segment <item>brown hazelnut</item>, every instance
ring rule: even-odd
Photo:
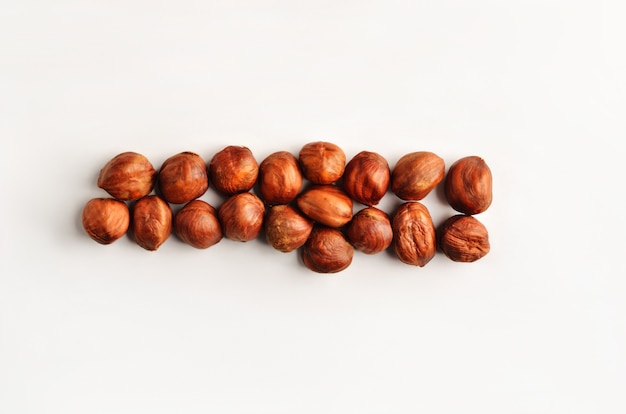
[[[158,196],[154,195],[148,195],[136,201],[133,208],[132,225],[132,230],[136,243],[141,247],[150,251],[155,251],[168,239],[172,231],[172,211],[168,203]]]
[[[177,212],[174,219],[174,230],[176,234],[181,240],[195,248],[201,249],[205,249],[219,242],[222,238],[222,232],[221,225],[218,219],[216,209],[212,206],[204,201],[200,200],[192,200]]]
[[[304,177],[316,184],[330,184],[335,182],[341,178],[344,172],[346,160],[345,154],[343,150],[333,143],[319,141],[306,144],[300,149],[299,158]]]
[[[390,168],[385,158],[375,152],[362,151],[350,160],[346,166],[343,176],[343,187],[347,194],[356,201],[368,206],[372,206],[378,204],[388,190],[390,179]]]
[[[263,227],[263,218],[265,211],[264,203],[255,195],[249,192],[244,192],[230,196],[220,207],[218,211],[218,215],[225,237],[232,240],[244,242],[255,239],[259,234]]]
[[[478,220],[471,216],[461,214],[453,216],[446,220],[438,229],[438,237],[439,247],[447,257],[456,262],[473,262],[485,256],[490,250],[490,246],[488,232],[485,226]]]
[[[240,192],[250,191],[256,182],[258,175],[258,166],[257,162],[249,148],[241,146],[228,146],[223,149],[214,155],[209,164],[209,173],[211,182],[214,188],[219,192],[230,195]]]
[[[100,171],[97,182],[98,187],[102,188],[113,197],[119,200],[127,201],[138,199],[150,193],[154,187],[157,176],[157,172],[147,158],[140,154],[133,152],[124,152],[116,156],[107,163]]]
[[[353,203],[349,196],[339,188],[333,185],[316,185],[306,190],[298,197],[296,201],[299,208],[305,215],[317,222],[330,227],[341,227],[351,220],[353,212]]]
[[[262,161],[259,167],[259,189],[262,197],[268,205],[286,204],[294,200],[300,191],[303,182],[303,178],[298,161],[294,155],[286,151],[281,151],[270,154]]]
[[[346,236],[349,242],[358,250],[366,254],[373,254],[381,252],[388,248],[392,242],[393,238],[393,233],[389,217],[385,212],[375,207],[366,207],[355,214],[351,221],[346,225]]]
[[[334,273],[339,272],[345,269],[351,264],[354,253],[354,248],[345,238],[339,230],[321,226],[315,226],[302,249],[302,258],[306,267],[315,272],[320,273]]]
[[[403,200],[421,200],[427,196],[443,179],[445,172],[445,164],[443,159],[431,152],[420,151],[407,154],[401,157],[395,165],[391,174],[391,191]]]
[[[274,248],[282,252],[290,252],[302,246],[308,238],[313,228],[313,222],[299,213],[292,207],[288,205],[275,205],[270,208],[265,219],[265,225],[266,238],[269,244]]]
[[[158,178],[159,189],[162,197],[169,203],[178,204],[186,203],[204,194],[207,190],[209,185],[206,165],[204,161],[198,154],[191,152],[182,152],[169,158],[162,164]]]
[[[84,229],[90,238],[101,244],[106,245],[110,244],[117,240],[125,234],[129,228],[130,218],[129,210],[127,206],[124,202],[110,198],[95,198],[88,201],[82,211],[82,224]]]
[[[436,231],[430,215],[426,207],[422,204],[418,202],[406,202],[398,208],[392,220],[392,227],[394,235],[393,244],[394,250],[398,258],[403,262],[407,264],[423,267],[436,255]]]
[[[451,165],[447,174],[444,186],[445,195],[451,207],[457,211],[469,215],[478,214],[485,211],[491,205],[492,199],[492,177],[491,170],[483,159],[477,156],[470,156],[459,159]]]

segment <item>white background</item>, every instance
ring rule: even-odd
[[[623,148],[626,131],[626,14],[622,1],[340,1],[1,1],[0,6],[0,220],[0,412],[5,413],[598,413],[626,413],[626,289]],[[306,270],[296,254],[280,254],[260,239],[244,244],[226,240],[207,250],[195,250],[172,237],[155,253],[144,251],[126,237],[107,247],[89,240],[80,226],[80,212],[88,198],[106,195],[95,186],[99,169],[117,153],[130,150],[145,154],[157,167],[170,155],[190,149],[207,159],[226,145],[247,145],[260,161],[272,151],[288,150],[296,154],[304,143],[325,139],[341,146],[349,158],[364,149],[381,153],[392,165],[406,152],[426,150],[440,154],[448,166],[459,157],[474,154],[484,157],[494,174],[494,202],[479,218],[490,230],[492,251],[474,264],[456,264],[439,254],[423,269],[405,265],[386,252],[372,257],[357,253],[346,272],[322,276]],[[443,201],[440,187],[424,200],[437,224],[454,213]],[[399,203],[390,192],[380,205],[389,211]],[[222,200],[211,191],[201,198],[217,205]]]

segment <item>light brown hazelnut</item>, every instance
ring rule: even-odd
[[[193,247],[200,249],[205,249],[214,245],[222,239],[222,232],[221,225],[217,216],[217,212],[215,208],[204,201],[195,199],[191,201],[178,211],[174,219],[174,230],[177,236],[183,241]]]
[[[269,244],[274,248],[282,252],[290,252],[302,246],[308,238],[313,228],[313,222],[309,219],[301,214],[292,207],[288,205],[275,205],[270,208],[265,219],[265,228],[266,238]]]
[[[368,206],[372,206],[377,205],[386,193],[388,189],[390,180],[390,168],[385,158],[375,152],[362,151],[350,160],[346,166],[343,176],[343,188],[350,197],[356,201]]]
[[[136,243],[141,247],[150,251],[155,251],[168,239],[172,231],[172,211],[168,203],[158,196],[154,195],[148,195],[136,201],[133,208],[132,222],[132,230]]]
[[[351,264],[354,253],[354,248],[345,238],[339,230],[321,226],[315,226],[310,235],[307,241],[302,248],[302,258],[306,267],[315,272],[320,273],[334,273],[339,272],[345,269]]]
[[[204,161],[198,154],[187,151],[174,155],[166,160],[162,165],[158,177],[158,184],[161,195],[165,201],[175,204],[179,204],[186,203],[203,195],[207,190],[209,185],[206,165]]]
[[[249,192],[244,192],[230,196],[220,207],[218,211],[218,217],[222,225],[224,235],[229,239],[237,241],[246,242],[255,239],[260,233],[263,228],[263,221],[265,210],[264,203],[255,195]]]
[[[286,151],[279,151],[271,154],[264,159],[259,166],[259,189],[262,197],[268,205],[286,204],[294,200],[299,193],[303,182],[303,178],[297,158],[292,154]]]
[[[492,199],[492,177],[491,170],[483,159],[477,156],[470,156],[459,159],[451,165],[445,179],[444,188],[445,195],[451,207],[457,211],[469,215],[478,214],[484,212],[491,205]]]
[[[422,200],[443,180],[445,172],[445,164],[443,159],[431,152],[422,151],[407,154],[401,157],[395,165],[391,174],[391,191],[403,200]]]
[[[393,238],[393,233],[389,217],[385,212],[375,207],[366,207],[355,214],[351,221],[346,225],[346,236],[349,242],[358,250],[366,254],[373,254],[381,252],[385,250],[391,245]]]
[[[117,240],[125,234],[129,228],[130,218],[129,210],[127,206],[124,202],[110,198],[95,198],[88,201],[82,211],[82,224],[84,229],[90,238],[101,244],[106,245],[110,244]]]
[[[125,152],[117,155],[108,162],[100,171],[97,182],[98,187],[102,188],[113,197],[119,200],[128,201],[138,199],[150,193],[154,187],[157,176],[157,172],[147,158],[140,154],[133,152]]]
[[[299,159],[305,178],[316,184],[330,184],[335,182],[341,178],[344,172],[346,160],[345,152],[337,145],[327,142],[319,141],[305,144],[301,149],[299,153]]]
[[[296,201],[299,208],[305,215],[317,222],[324,225],[335,228],[340,227],[346,224],[351,220],[353,212],[353,203],[351,198],[343,191],[339,188],[333,185],[315,185],[306,190],[298,197]]]
[[[438,243],[440,248],[447,257],[456,262],[473,262],[485,256],[490,250],[490,246],[488,232],[485,226],[478,220],[472,216],[460,214],[449,218],[438,227]]]
[[[250,191],[256,182],[259,170],[257,162],[249,148],[241,146],[228,146],[223,149],[214,155],[209,164],[209,170],[210,180],[214,188],[219,192],[230,195],[240,192]]]
[[[399,259],[403,262],[407,264],[423,267],[436,255],[436,231],[429,212],[425,206],[418,202],[406,202],[399,207],[393,217],[392,222],[392,227],[394,235],[393,244],[394,251]]]

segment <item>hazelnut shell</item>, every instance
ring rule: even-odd
[[[299,208],[306,216],[317,222],[330,227],[340,227],[346,224],[351,220],[353,212],[353,203],[351,198],[343,191],[339,188],[333,185],[315,185],[306,190],[298,197],[296,201]]]
[[[282,252],[290,252],[302,246],[308,238],[313,228],[313,221],[299,213],[296,209],[288,205],[277,205],[270,208],[265,218],[265,228],[266,238],[269,244],[274,248]]]
[[[286,151],[279,151],[271,154],[264,159],[259,166],[259,172],[258,183],[261,196],[267,204],[271,205],[286,204],[294,200],[300,192],[303,182],[303,178],[297,158],[292,154]]]
[[[157,172],[146,157],[135,152],[125,152],[117,155],[113,158],[100,170],[97,182],[98,187],[102,188],[113,197],[119,200],[125,201],[136,200],[149,194],[154,187],[157,176]]]
[[[350,160],[346,166],[343,176],[343,187],[346,193],[354,200],[368,206],[377,205],[386,193],[388,189],[390,181],[390,168],[385,158],[375,152],[362,151]]]
[[[393,244],[394,251],[399,259],[404,263],[421,267],[425,266],[436,254],[436,231],[429,212],[425,206],[416,201],[403,203],[396,211],[392,220],[392,227],[394,235]]]
[[[330,184],[336,182],[342,177],[345,168],[346,158],[344,151],[338,145],[328,142],[318,141],[305,144],[301,149],[299,153],[299,159],[304,177],[316,184]]]
[[[231,240],[245,242],[255,239],[259,235],[263,228],[263,221],[265,210],[264,203],[255,195],[249,192],[244,192],[230,196],[220,207],[218,211],[218,216],[222,226],[224,236]]]
[[[375,254],[386,250],[391,244],[393,240],[393,233],[390,220],[387,214],[381,210],[375,207],[366,207],[355,214],[351,221],[347,224],[345,232],[348,241],[358,250],[366,254]]]
[[[249,148],[241,146],[228,146],[223,149],[214,155],[209,164],[209,175],[211,183],[216,190],[224,194],[231,195],[240,192],[250,191],[257,181],[259,170],[258,164]]]
[[[191,152],[183,152],[168,158],[162,165],[158,177],[159,190],[163,199],[170,203],[177,204],[186,203],[203,195],[209,187],[207,169],[205,162],[198,154]]]
[[[395,165],[391,174],[391,188],[392,192],[402,199],[412,201],[424,199],[443,179],[445,174],[445,164],[443,159],[432,152],[421,151],[407,154],[401,157]]]
[[[473,262],[485,256],[490,250],[490,246],[488,232],[485,226],[475,217],[461,214],[450,217],[438,228],[438,243],[440,248],[447,257],[456,262]]]
[[[315,272],[320,273],[336,273],[345,269],[351,264],[354,253],[354,248],[345,238],[339,230],[321,226],[315,226],[309,238],[302,248],[302,258],[306,267]]]
[[[130,220],[130,215],[128,207],[124,202],[110,198],[95,198],[88,201],[84,207],[82,213],[82,224],[84,229],[91,239],[101,244],[106,245],[110,244],[122,237],[128,231]]]
[[[169,204],[160,197],[155,195],[150,195],[137,200],[134,204],[131,224],[134,238],[137,244],[144,249],[151,251],[155,251],[168,239],[172,232],[172,218],[173,214]]]
[[[444,190],[447,201],[454,210],[469,215],[478,214],[484,212],[491,205],[492,199],[492,177],[491,170],[483,159],[477,156],[468,156],[458,160],[451,165],[446,176],[444,186]]]
[[[177,212],[174,219],[174,230],[177,236],[183,241],[193,247],[200,249],[205,249],[214,245],[220,241],[223,235],[220,222],[217,216],[217,212],[214,207],[202,200],[192,200]]]

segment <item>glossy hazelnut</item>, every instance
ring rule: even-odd
[[[456,262],[473,262],[485,256],[490,250],[490,246],[488,232],[485,226],[478,220],[472,216],[462,215],[456,215],[446,220],[438,229],[438,240],[440,248],[447,257]]]
[[[395,165],[391,174],[391,191],[403,200],[422,200],[443,180],[445,172],[445,164],[443,159],[431,152],[420,151],[407,154],[401,157]]]
[[[394,234],[393,245],[394,250],[398,258],[404,263],[423,267],[436,255],[436,231],[430,215],[426,207],[422,204],[418,202],[406,202],[397,209],[392,220],[392,229]]]
[[[266,238],[269,244],[274,248],[282,252],[290,252],[302,246],[308,238],[313,228],[313,222],[309,219],[301,214],[292,207],[288,205],[275,205],[270,208],[265,219],[265,228]]]
[[[297,158],[292,154],[286,151],[281,151],[270,154],[262,161],[259,167],[259,188],[261,196],[267,204],[271,205],[286,204],[294,200],[299,193],[303,182],[303,178]]]
[[[319,223],[331,227],[340,227],[346,224],[351,220],[353,212],[353,203],[351,198],[343,191],[339,188],[333,185],[316,185],[306,190],[300,194],[296,201],[299,208],[306,216]]]
[[[110,198],[95,198],[88,201],[82,211],[82,224],[84,229],[90,238],[101,244],[106,245],[110,244],[117,240],[125,234],[129,228],[130,218],[129,210],[127,206],[124,202]]]
[[[259,168],[257,162],[249,148],[241,146],[228,146],[223,149],[214,155],[209,165],[209,174],[211,183],[216,190],[224,194],[231,195],[236,193],[249,191],[254,185],[258,177]]]
[[[158,196],[154,195],[148,195],[136,201],[133,208],[132,222],[132,230],[136,243],[141,247],[150,251],[155,251],[168,239],[172,231],[172,211],[168,203]]]
[[[385,250],[391,245],[393,238],[393,233],[390,220],[387,214],[381,210],[375,207],[366,207],[355,214],[351,221],[347,224],[345,233],[348,240],[356,249],[366,254],[373,254],[381,252]]]
[[[366,151],[362,151],[350,160],[346,166],[343,176],[343,188],[350,197],[356,201],[368,206],[372,206],[377,205],[386,193],[388,189],[390,181],[390,169],[386,159],[377,153]]]
[[[157,176],[157,172],[147,158],[140,154],[133,152],[124,152],[116,156],[107,163],[100,171],[97,182],[98,187],[102,188],[113,197],[119,200],[127,201],[138,199],[150,193],[154,187]]]
[[[484,212],[491,205],[492,199],[492,177],[491,170],[483,159],[477,156],[470,156],[459,159],[451,165],[445,179],[444,187],[445,195],[451,207],[457,211],[469,215],[478,214]]]
[[[327,142],[319,141],[306,144],[301,148],[299,155],[299,159],[303,174],[307,179],[316,184],[330,184],[335,182],[341,178],[344,172],[346,160],[345,152],[337,145]]]
[[[191,152],[182,152],[169,158],[163,163],[159,172],[158,181],[159,189],[162,197],[169,203],[178,204],[186,203],[203,195],[207,190],[209,185],[208,180],[207,168],[204,161],[198,154]]]
[[[354,253],[354,248],[345,238],[339,230],[320,226],[315,226],[302,249],[302,258],[306,267],[315,272],[320,273],[334,273],[339,272],[345,269],[351,264]]]
[[[222,239],[222,232],[221,225],[218,219],[216,209],[209,204],[201,200],[192,200],[177,212],[174,219],[174,230],[177,236],[183,241],[193,247],[200,249],[205,249],[214,245]]]
[[[255,195],[249,192],[244,192],[230,196],[220,207],[218,211],[218,217],[222,225],[224,236],[232,240],[246,242],[255,239],[260,233],[263,227],[263,221],[265,210],[264,203]]]

